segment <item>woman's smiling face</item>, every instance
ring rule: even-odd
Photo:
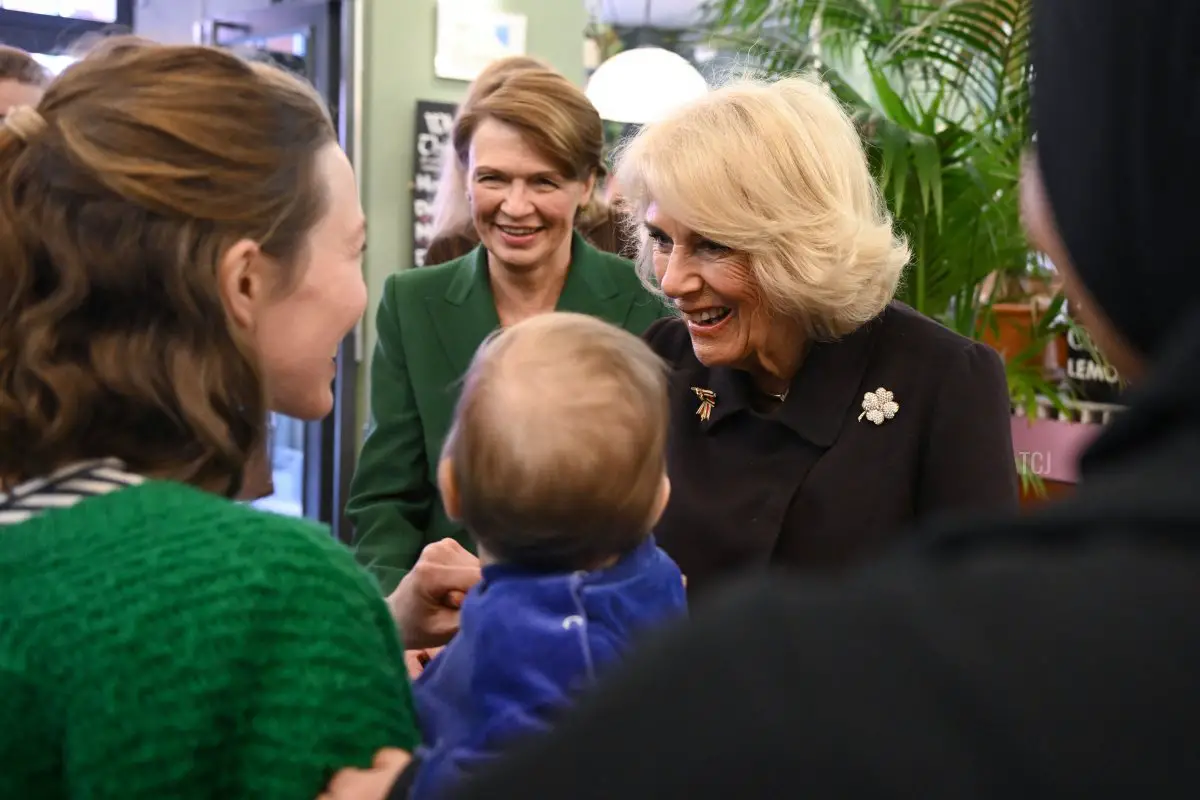
[[[652,203],[647,209],[644,222],[649,232],[654,269],[660,288],[683,314],[697,359],[707,366],[750,367],[759,360],[757,356],[766,346],[771,329],[770,316],[765,306],[747,256],[697,234]]]
[[[488,252],[504,266],[518,270],[534,268],[570,249],[576,213],[592,191],[592,179],[581,181],[567,178],[536,150],[519,130],[489,118],[481,124],[472,138],[467,166],[468,178],[467,190],[475,228]]]

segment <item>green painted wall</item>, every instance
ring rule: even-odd
[[[369,220],[369,248],[365,267],[370,299],[365,329],[358,418],[364,424],[368,419],[367,386],[370,357],[375,343],[374,316],[385,280],[394,272],[411,267],[412,234],[411,191],[416,101],[421,100],[459,102],[468,84],[434,78],[436,0],[359,0],[364,3],[362,152],[358,161],[365,209]],[[527,15],[526,52],[547,60],[580,86],[584,80],[583,55],[583,34],[587,19],[584,0],[491,0],[491,9]]]

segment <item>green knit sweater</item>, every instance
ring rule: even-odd
[[[417,736],[400,640],[378,589],[325,530],[306,522],[265,514],[182,485],[151,481],[0,528],[0,798],[51,800],[57,798],[310,800],[318,795],[334,770],[347,765],[367,766],[380,746],[414,747]]]

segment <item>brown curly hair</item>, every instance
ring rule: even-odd
[[[281,265],[280,286],[286,291],[304,254],[307,235],[325,212],[326,200],[315,174],[316,155],[337,138],[327,110],[310,86],[272,67],[248,62],[216,47],[154,45],[138,39],[115,38],[102,43],[53,82],[39,107],[45,127],[27,140],[0,124],[0,476],[9,481],[38,476],[76,460],[116,456],[135,470],[213,488],[237,489],[243,465],[263,435],[268,408],[254,349],[228,320],[216,283],[219,260],[236,241],[252,239]]]

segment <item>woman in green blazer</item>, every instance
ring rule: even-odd
[[[532,315],[557,310],[591,314],[639,335],[667,309],[643,287],[630,261],[594,249],[573,229],[576,216],[592,193],[601,162],[603,135],[600,117],[585,96],[560,74],[546,68],[509,75],[472,97],[455,118],[452,155],[462,163],[473,217],[482,244],[469,254],[434,268],[408,270],[389,278],[377,313],[377,343],[371,367],[372,428],[364,444],[346,510],[356,529],[356,555],[389,594],[415,563],[424,545],[450,536],[473,551],[467,532],[446,517],[437,489],[436,468],[459,394],[459,382],[479,344],[498,327],[510,325]]]

